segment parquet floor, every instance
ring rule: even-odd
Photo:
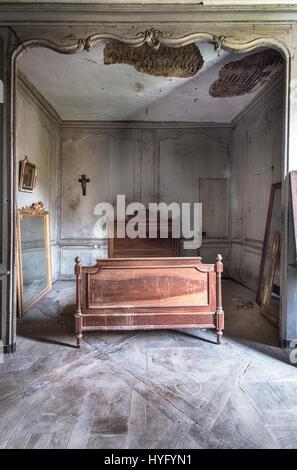
[[[28,312],[18,325],[17,353],[5,356],[4,364],[0,364],[0,448],[173,448],[297,448],[297,368],[289,363],[288,352],[278,348],[278,331],[260,315],[252,292],[230,281],[224,281],[223,285],[226,326],[222,344],[218,347],[213,331],[170,331],[111,333],[87,333],[81,350],[77,350],[72,328],[75,296],[75,284],[69,281],[58,281],[50,294]]]

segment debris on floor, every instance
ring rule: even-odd
[[[241,301],[238,305],[237,303],[237,307],[239,310],[246,309],[250,309],[254,308],[254,303],[250,301]]]

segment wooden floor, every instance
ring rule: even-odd
[[[297,369],[288,363],[287,354],[278,347],[278,331],[260,315],[252,292],[230,281],[224,281],[223,286],[226,327],[222,345],[215,345],[215,333],[204,331],[179,332],[175,331],[112,333],[87,333],[82,350],[75,349],[76,340],[72,332],[72,314],[74,310],[74,282],[56,282],[51,293],[29,312],[18,324],[17,353],[5,356],[4,364],[0,364],[0,448],[146,448],[297,448]]]

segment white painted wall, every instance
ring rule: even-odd
[[[23,208],[39,201],[43,202],[46,210],[50,212],[50,229],[52,252],[52,272],[53,280],[57,279],[57,272],[59,264],[56,246],[58,226],[58,215],[59,197],[57,179],[57,175],[60,174],[60,129],[46,111],[43,105],[38,101],[38,97],[31,92],[24,82],[19,81],[17,97],[17,133],[16,151],[17,153],[17,164],[27,156],[30,161],[37,165],[37,175],[36,186],[33,193],[17,191],[17,202],[18,208]]]
[[[22,160],[25,155],[38,166],[37,184],[34,193],[18,192],[18,208],[42,200],[51,215],[51,235],[53,266],[53,279],[73,277],[74,257],[81,256],[83,265],[92,264],[97,257],[107,257],[107,240],[98,238],[94,208],[97,203],[105,201],[115,204],[117,194],[125,194],[128,202],[137,201],[147,204],[151,202],[198,202],[204,200],[200,191],[200,179],[218,180],[225,179],[230,198],[230,213],[219,193],[214,195],[209,207],[217,207],[217,211],[203,212],[203,230],[207,231],[200,252],[205,262],[213,262],[218,251],[224,256],[225,273],[256,289],[271,184],[281,180],[282,116],[282,82],[266,88],[237,119],[234,128],[212,124],[164,123],[134,123],[64,122],[61,128],[49,113],[46,105],[39,100],[35,90],[29,89],[24,82],[20,82],[17,105],[18,124],[17,135],[17,150],[18,160]],[[87,196],[83,196],[78,178],[85,173],[91,179],[87,186]],[[225,227],[216,238],[213,234],[212,227]],[[181,255],[197,255],[196,251],[184,250],[181,245]]]
[[[271,184],[282,181],[283,109],[283,86],[280,80],[275,86],[268,89],[259,96],[253,106],[248,107],[242,115],[236,122],[232,137],[231,166],[231,226],[232,235],[230,275],[255,289],[257,284],[263,244]]]

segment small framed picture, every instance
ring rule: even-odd
[[[36,182],[37,168],[36,164],[30,163],[26,155],[25,159],[20,162],[20,168],[19,187],[19,191],[32,192],[33,192]]]

